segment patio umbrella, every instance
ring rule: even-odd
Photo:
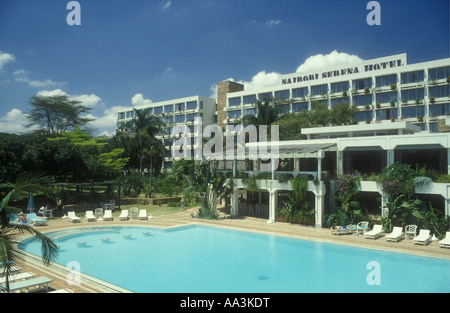
[[[35,207],[35,205],[33,195],[31,192],[30,195],[28,203],[28,209],[30,213],[34,211]]]

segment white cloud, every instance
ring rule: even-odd
[[[268,27],[274,27],[281,24],[282,22],[281,20],[277,19],[273,20],[275,19],[272,19],[268,21],[264,24]]]
[[[42,80],[31,80],[29,77],[30,72],[26,71],[22,69],[23,70],[16,70],[13,74],[15,78],[16,81],[19,82],[25,83],[32,87],[44,87],[57,86],[64,85],[67,83],[63,82],[57,82],[50,79]]]
[[[26,118],[26,114],[24,114],[21,110],[14,108],[5,115],[4,117],[0,118],[0,132],[11,133],[23,133],[28,132],[32,130],[36,130],[36,127],[32,127],[28,128],[26,127],[29,122]]]
[[[172,2],[173,1],[164,1],[163,4],[163,10],[165,10],[169,8],[171,6]]]
[[[312,56],[306,59],[304,63],[297,68],[296,72],[309,72],[328,67],[331,67],[344,64],[353,63],[363,61],[358,56],[336,51],[336,50],[326,55],[320,54]]]
[[[11,54],[0,51],[0,71],[7,63],[14,62],[15,60],[15,56]]]
[[[144,99],[143,95],[141,94],[136,94],[132,97],[131,102],[133,106],[148,105],[152,103],[152,100],[148,99]]]
[[[90,114],[86,116],[94,120],[89,124],[93,127],[96,128],[98,132],[97,135],[102,136],[112,136],[115,132],[117,125],[117,116],[118,112],[121,112],[129,110],[129,107],[123,106],[113,106],[115,107],[108,108],[103,111],[103,115],[99,117]]]
[[[353,63],[362,61],[362,59],[355,55],[351,55],[343,52],[337,52],[336,50],[326,55],[321,54],[315,55],[308,58],[297,68],[296,72],[307,72],[349,63]],[[252,77],[251,81],[245,81],[241,80],[236,82],[243,84],[246,91],[255,91],[280,84],[282,74],[274,72],[267,73],[266,71],[261,71]],[[216,98],[217,96],[217,85],[212,85],[210,88],[213,94],[209,97]],[[232,78],[229,78],[230,81],[236,81]]]

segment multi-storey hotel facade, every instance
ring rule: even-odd
[[[236,179],[235,190],[230,198],[231,215],[249,214],[267,218],[269,222],[275,222],[280,197],[292,188],[289,183],[274,179],[279,174],[301,175],[310,177],[308,192],[315,206],[315,225],[320,228],[324,223],[324,215],[334,209],[335,199],[326,192],[324,177],[332,178],[344,173],[355,173],[359,175],[378,173],[384,168],[397,162],[426,168],[440,174],[450,174],[450,58],[408,65],[406,53],[323,69],[307,73],[295,73],[282,76],[278,85],[258,90],[245,90],[244,85],[229,81],[219,82],[217,99],[197,98],[197,102],[203,101],[203,126],[216,122],[226,132],[226,127],[240,124],[242,116],[258,114],[255,102],[271,99],[288,100],[283,106],[283,115],[312,109],[312,104],[318,101],[331,108],[340,103],[344,102],[359,109],[356,115],[359,124],[301,129],[306,140],[277,142],[276,158],[280,158],[280,166],[273,168],[270,178],[258,180],[258,191],[250,191],[245,179]],[[362,204],[371,214],[384,216],[386,212],[386,197],[377,182],[363,180],[360,185]],[[423,202],[441,210],[445,215],[450,215],[450,184],[434,183],[426,189],[416,191]],[[260,172],[262,160],[268,158],[266,154],[251,160],[235,162],[227,168],[246,173],[249,177]],[[156,107],[177,103],[179,99],[150,105]],[[126,120],[126,111],[119,114],[119,122]],[[240,193],[247,200],[244,206],[238,199]],[[249,143],[248,147],[265,145],[265,143]],[[167,165],[171,162],[168,151]],[[173,138],[168,138],[168,143],[173,142]]]

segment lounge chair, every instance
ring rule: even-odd
[[[430,234],[430,230],[422,229],[421,229],[419,233],[416,237],[413,238],[413,244],[416,244],[427,245],[431,242],[432,238],[432,237]]]
[[[148,220],[147,211],[145,209],[141,209],[139,212],[139,217],[138,215],[139,220]]]
[[[450,248],[450,232],[446,232],[446,235],[444,239],[440,241],[439,240],[438,246],[441,248]]]
[[[36,213],[30,213],[26,215],[28,221],[32,223],[31,224],[38,226],[48,225],[47,224],[47,219],[43,218],[39,218]]]
[[[119,220],[128,220],[129,215],[128,214],[128,210],[122,210],[120,216],[119,215]]]
[[[393,241],[397,242],[402,239],[403,239],[403,229],[400,227],[394,227],[392,232],[389,234],[385,236],[386,241]]]
[[[93,211],[86,211],[86,213],[85,217],[88,222],[90,222],[97,221],[95,215],[94,217]]]
[[[372,239],[374,240],[382,235],[383,231],[382,229],[382,225],[374,225],[373,229],[370,231],[364,233],[364,237],[367,239]]]
[[[45,277],[37,277],[39,278],[34,278],[21,281],[13,283],[10,284],[10,292],[19,291],[25,290],[25,292],[32,291],[43,290],[47,290],[48,292],[48,284],[52,282],[53,280],[49,278]]]
[[[31,278],[35,276],[35,274],[31,272],[24,272],[26,273],[21,273],[13,274],[8,277],[10,283],[12,282],[19,281]],[[6,282],[6,278],[5,277],[1,277],[0,280],[0,284],[4,284]]]
[[[337,226],[333,228],[330,229],[332,234],[335,235],[353,234],[357,231],[357,227],[354,225],[350,225],[346,226]]]
[[[73,223],[77,222],[81,222],[81,219],[78,217],[76,215],[74,211],[70,211],[72,212],[68,212],[68,220]]]
[[[105,210],[104,217],[103,215],[103,220],[107,221],[111,221],[113,220],[112,211],[113,210]]]

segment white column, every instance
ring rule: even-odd
[[[314,189],[315,199],[315,227],[318,228],[322,228],[323,219],[324,211],[324,205],[325,187],[324,183],[320,180],[319,183]]]
[[[450,176],[450,148],[447,148],[447,163],[448,173]]]
[[[343,151],[337,151],[336,154],[336,163],[337,161],[336,167],[337,175],[343,175]]]
[[[277,190],[271,189],[267,191],[269,191],[269,218],[268,223],[273,223],[275,222],[276,210],[278,198],[277,195]]]
[[[231,197],[230,209],[230,215],[233,217],[237,216],[239,212],[238,211],[238,188],[235,188],[230,196]]]
[[[321,174],[322,170],[322,166],[321,162],[325,155],[323,150],[319,150],[316,155],[318,166],[318,170],[317,177],[318,181],[322,181]]]
[[[387,167],[393,164],[394,164],[394,151],[393,149],[389,149],[388,151],[387,149]]]
[[[446,216],[450,216],[450,198],[445,198],[445,214]]]

